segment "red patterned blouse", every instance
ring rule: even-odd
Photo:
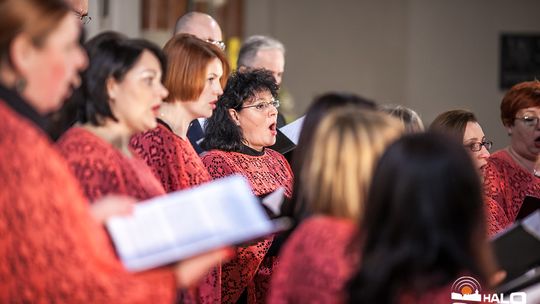
[[[487,218],[489,235],[493,235],[504,229],[513,223],[522,204],[524,198],[528,195],[540,198],[540,179],[524,169],[518,164],[514,160],[510,154],[505,150],[501,150],[492,154],[484,171],[484,188],[488,213]]]
[[[172,132],[167,125],[160,121],[157,128],[146,132],[133,136],[130,143],[135,152],[145,161],[161,182],[166,192],[171,192],[188,188],[211,180],[211,178],[202,162],[189,141],[181,138]]]
[[[359,254],[350,245],[356,234],[356,225],[352,220],[335,218],[327,216],[316,216],[306,220],[295,230],[282,249],[279,264],[276,268],[271,283],[271,288],[268,303],[346,303],[346,297],[344,285],[357,267],[359,260]]]
[[[155,270],[134,275],[126,272],[112,251],[105,232],[89,213],[86,200],[77,181],[60,155],[52,146],[46,135],[36,128],[34,124],[14,112],[0,100],[0,175],[0,231],[4,232],[0,237],[0,303],[15,302],[39,303],[52,302],[75,303],[173,303],[176,294],[174,274],[169,270]]]
[[[109,143],[83,128],[73,127],[66,132],[57,142],[57,147],[66,160],[70,168],[81,184],[89,200],[94,201],[108,194],[128,195],[139,200],[145,200],[165,193],[162,186],[145,163],[135,155],[131,158],[126,156]]]
[[[291,197],[293,176],[290,166],[284,157],[276,151],[267,148],[261,155],[251,155],[243,153],[212,150],[203,154],[202,160],[213,178],[219,178],[237,173],[243,175],[249,182],[255,195],[263,195],[274,191],[280,187],[285,187],[285,196]],[[223,265],[222,281],[222,299],[224,303],[235,303],[245,290],[248,303],[264,303],[268,292],[272,270],[278,259],[266,255],[273,239],[269,238],[252,245],[238,248],[236,258]]]

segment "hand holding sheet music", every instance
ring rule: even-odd
[[[188,190],[177,192],[155,198],[135,205],[132,217],[114,217],[107,221],[107,226],[121,260],[127,269],[133,271],[140,271],[174,262],[204,252],[227,245],[235,244],[270,234],[285,228],[286,221],[271,221],[267,216],[245,180],[239,176],[233,176],[214,181]]]

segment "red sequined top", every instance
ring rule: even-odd
[[[66,132],[57,142],[57,147],[66,160],[70,168],[79,181],[89,200],[93,201],[109,194],[115,194],[131,196],[139,200],[145,200],[165,193],[162,186],[145,163],[135,155],[131,158],[126,156],[109,143],[83,128],[73,127]]]
[[[358,248],[350,245],[356,234],[356,225],[353,221],[326,216],[316,216],[302,222],[300,226],[295,230],[282,249],[280,256],[280,262],[274,273],[271,284],[270,295],[268,299],[268,303],[346,303],[346,297],[345,284],[357,267],[359,259]]]
[[[161,182],[166,192],[171,192],[188,188],[211,180],[211,177],[189,141],[181,138],[175,134],[163,123],[159,123],[157,128],[148,131],[134,136],[130,141],[131,146],[140,157],[145,160],[148,165]]]
[[[525,197],[527,195],[540,198],[540,178],[536,177],[516,163],[510,154],[505,150],[500,150],[491,155],[485,168],[484,173],[484,188],[488,213],[487,217],[488,231],[489,235],[493,235],[509,226],[514,222]]]
[[[39,303],[49,302],[76,303],[173,303],[176,294],[174,274],[169,270],[159,269],[134,275],[126,272],[111,250],[106,233],[90,215],[87,202],[77,181],[70,171],[64,160],[52,146],[46,135],[37,129],[35,125],[17,114],[0,101],[0,177],[0,231],[5,232],[0,235],[0,303],[16,302]]]
[[[285,196],[291,197],[293,176],[290,166],[284,157],[276,151],[267,148],[262,155],[250,155],[242,153],[212,150],[203,154],[202,159],[210,174],[214,179],[237,173],[243,175],[249,182],[255,195],[263,195],[274,191],[280,187],[285,187]],[[223,265],[222,281],[222,302],[227,303],[235,303],[246,289],[248,303],[264,303],[268,292],[272,270],[278,259],[266,255],[274,238],[268,238],[250,246],[238,247],[236,258]]]

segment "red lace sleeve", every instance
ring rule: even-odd
[[[132,137],[130,144],[133,149],[148,165],[161,182],[166,192],[171,192],[192,187],[211,180],[207,170],[188,140],[183,140],[177,136],[163,125],[159,124],[157,128]]]
[[[490,236],[501,230],[506,228],[513,223],[526,196],[532,196],[540,198],[540,178],[536,177],[531,173],[527,171],[517,164],[506,150],[500,150],[491,155],[485,168],[484,173],[484,187],[488,212],[488,225]]]
[[[349,250],[349,246],[356,232],[356,225],[351,220],[333,218],[324,216],[318,216],[304,221],[294,232],[283,248],[280,257],[280,262],[276,269],[272,278],[268,303],[345,303],[344,285],[356,267],[359,259],[357,254]]]
[[[172,272],[164,269],[134,275],[125,271],[112,252],[105,232],[90,216],[86,202],[76,180],[62,158],[53,148],[44,135],[31,124],[8,109],[0,101],[0,126],[4,132],[0,136],[0,214],[0,231],[5,232],[0,237],[0,303],[132,303],[172,303],[175,297],[175,280]]]
[[[215,179],[231,175],[237,172],[237,170],[232,163],[230,159],[222,152],[217,150],[213,150],[205,153],[202,156],[202,160],[210,175],[214,179]]]
[[[500,161],[494,158],[489,160],[484,170],[484,187],[487,216],[487,226],[489,235],[493,235],[502,230],[513,222],[506,213],[503,207],[507,205],[507,195],[506,190],[511,186],[507,184],[506,178],[506,173],[500,171],[503,169]]]
[[[62,154],[71,170],[77,179],[82,182],[81,185],[87,198],[91,201],[98,199],[107,194],[127,194],[127,189],[125,180],[120,168],[117,163],[117,157],[113,150],[104,148],[100,143],[96,143],[89,135],[88,132],[80,128],[72,128],[65,133],[57,142],[58,151]]]
[[[274,238],[269,238],[250,246],[238,248],[236,258],[223,265],[222,284],[222,296],[223,302],[230,303],[236,302],[245,289],[248,303],[264,303],[267,295],[273,269],[277,262],[277,257],[266,255]],[[249,182],[255,195],[267,194],[281,186],[286,187],[286,195],[290,195],[292,176],[288,164],[281,162],[280,158],[276,156],[277,152],[267,149],[267,153],[261,156],[252,156],[240,153],[215,150],[210,151],[201,156],[212,178],[219,178],[233,174],[242,174]]]

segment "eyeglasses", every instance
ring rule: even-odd
[[[257,104],[241,107],[240,109],[250,108],[254,108],[259,111],[262,112],[266,111],[267,110],[272,106],[275,108],[279,108],[280,104],[279,100],[275,99],[271,100],[273,101],[265,102],[261,102]]]
[[[491,148],[493,144],[493,142],[491,141],[483,141],[481,142],[475,142],[465,145],[464,146],[469,149],[473,152],[479,152],[484,146],[488,152]]]
[[[92,19],[90,16],[86,15],[82,15],[78,12],[75,12],[75,15],[80,19],[81,23],[81,24],[85,25],[89,23]]]
[[[210,43],[218,47],[223,51],[225,51],[226,47],[226,44],[222,41],[215,40],[211,39],[207,39],[206,42]]]
[[[525,116],[523,117],[517,117],[514,119],[523,121],[523,124],[528,127],[533,127],[538,125],[539,119],[538,117],[534,116]]]

